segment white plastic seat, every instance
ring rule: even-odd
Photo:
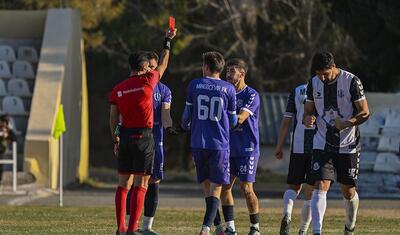
[[[9,62],[14,62],[16,59],[15,53],[13,48],[10,46],[4,45],[0,45],[0,60],[3,60]]]
[[[15,79],[10,79],[10,81],[8,83],[8,93],[11,95],[26,97],[31,97],[32,95],[31,91],[30,91],[28,83],[27,84],[26,80],[19,78],[13,78]]]
[[[11,74],[10,67],[7,61],[3,60],[0,60],[0,78],[11,78],[12,75]]]
[[[377,156],[376,161],[374,167],[374,171],[379,172],[396,173],[400,173],[400,161],[398,156],[392,153],[379,153]]]
[[[0,79],[0,96],[6,96],[8,95],[4,80]]]
[[[371,116],[366,122],[361,125],[360,126],[360,131],[362,136],[365,135],[378,135],[381,127],[383,126],[383,121],[374,115],[375,116]]]
[[[14,77],[16,77],[34,79],[35,77],[34,71],[32,65],[28,61],[18,60],[13,63],[13,73]]]
[[[386,136],[382,136],[379,141],[379,143],[377,149],[378,151],[387,152],[392,152],[396,153],[399,152],[400,141],[400,137],[398,136],[392,136],[388,137]]]
[[[24,107],[23,102],[21,98],[16,96],[5,96],[2,102],[3,109],[3,113],[9,114],[22,115],[27,114]]]
[[[35,63],[38,62],[38,56],[35,48],[30,46],[22,46],[18,48],[18,60],[23,60]]]

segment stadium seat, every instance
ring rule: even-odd
[[[379,116],[375,115],[371,115],[371,116],[366,122],[361,125],[360,124],[360,128],[361,136],[375,136],[379,134],[380,130],[384,123],[384,119],[383,121]]]
[[[372,171],[374,167],[376,161],[377,155],[377,153],[375,152],[361,152],[360,161],[360,168],[361,170]]]
[[[400,173],[400,161],[398,156],[392,153],[379,153],[377,156],[376,161],[374,167],[374,171],[377,172],[397,173]]]
[[[21,98],[16,96],[6,96],[3,100],[2,102],[3,110],[4,113],[9,114],[22,115],[27,114],[24,107],[23,102]]]
[[[15,79],[10,79],[10,81],[8,83],[8,93],[11,95],[26,97],[31,97],[32,95],[31,91],[30,91],[28,83],[23,79],[19,78],[13,78]]]
[[[11,75],[10,67],[7,61],[1,60],[0,61],[0,78],[11,78],[12,74]]]
[[[389,109],[391,110],[387,113],[386,118],[385,124],[383,128],[382,133],[387,134],[391,134],[400,135],[400,113],[399,109]]]
[[[21,135],[21,131],[19,129],[16,124],[16,122],[14,118],[10,116],[9,119],[9,128],[14,131],[15,134],[17,135]]]
[[[396,153],[399,152],[400,141],[400,137],[398,136],[389,136],[391,137],[386,136],[382,136],[379,141],[379,143],[377,149],[378,151],[385,152],[392,152]]]
[[[18,60],[23,60],[34,63],[38,62],[38,56],[35,48],[30,46],[22,46],[18,48]]]
[[[15,53],[13,48],[10,46],[4,45],[0,45],[0,60],[3,60],[9,62],[14,62],[16,59]]]
[[[2,79],[0,79],[0,96],[7,96],[8,94],[5,84],[4,80]]]
[[[13,73],[14,77],[33,79],[35,78],[35,76],[34,71],[32,66],[28,61],[18,60],[14,62],[13,67]]]

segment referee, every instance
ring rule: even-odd
[[[149,65],[148,52],[142,51],[136,51],[129,56],[129,63],[131,71],[129,78],[115,86],[112,91],[109,100],[111,104],[110,111],[110,126],[111,134],[114,144],[114,153],[117,157],[118,165],[119,184],[116,192],[115,199],[117,223],[117,235],[124,234],[132,234],[137,231],[140,217],[148,185],[148,182],[153,169],[154,153],[154,143],[152,131],[153,125],[153,91],[165,71],[167,67],[169,58],[171,41],[176,35],[176,29],[167,31],[165,39],[164,48],[161,53],[160,63],[155,70],[150,70]],[[125,222],[126,198],[133,181],[134,186],[130,203],[130,210],[131,214],[128,228],[126,228]],[[116,129],[121,115],[121,125],[119,136],[117,136]]]

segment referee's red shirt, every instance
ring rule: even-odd
[[[152,96],[154,88],[160,79],[160,75],[158,71],[154,70],[142,75],[136,75],[116,85],[113,89],[109,99],[110,103],[116,105],[122,117],[122,126],[128,128],[153,128],[153,100]]]

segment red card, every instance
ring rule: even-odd
[[[169,19],[169,28],[172,30],[176,29],[175,28],[175,18],[172,16],[170,16]]]

